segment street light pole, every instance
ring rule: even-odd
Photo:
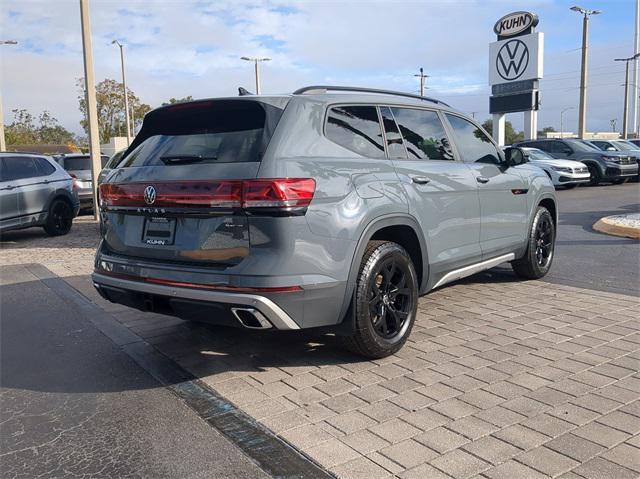
[[[87,109],[87,116],[89,139],[89,146],[92,168],[92,178],[94,213],[94,220],[98,221],[98,206],[97,181],[101,167],[99,135],[94,73],[89,8],[89,0],[80,0],[80,5],[82,38],[84,61],[85,86]]]
[[[564,109],[563,109],[560,114],[560,137],[561,139],[564,137],[563,120],[563,116],[566,111],[573,109],[576,109],[573,107],[568,107]]]
[[[625,84],[623,116],[623,139],[628,139],[628,118],[629,96],[629,63],[636,60],[640,55],[639,53],[629,58],[618,58],[613,61],[624,61],[626,65],[625,72]]]
[[[259,66],[259,62],[270,61],[272,58],[264,57],[260,58],[254,57],[248,57],[244,56],[240,58],[243,60],[254,62],[255,72],[255,78],[256,94],[259,95],[260,93],[260,85]]]
[[[588,52],[588,39],[589,17],[591,15],[601,14],[601,10],[589,10],[578,6],[574,6],[569,9],[571,10],[583,14],[582,50],[581,74],[580,93],[579,129],[578,134],[579,138],[584,138],[586,131],[586,114],[587,92],[587,74]]]
[[[640,138],[640,124],[638,120],[638,94],[640,86],[639,63],[638,56],[636,55],[640,54],[640,0],[636,0],[635,33],[634,53],[636,56],[633,67],[633,122],[632,120],[633,127],[632,131],[636,134],[636,138]]]
[[[4,130],[4,120],[1,95],[0,98],[0,151],[6,151],[5,135]],[[18,42],[14,40],[1,40],[0,45],[16,45]]]
[[[129,108],[128,95],[126,83],[125,68],[124,60],[123,45],[117,40],[113,40],[112,44],[117,44],[120,50],[121,64],[122,78],[123,88],[124,102],[126,123],[126,127],[127,145],[129,146],[131,143],[131,132],[130,119]]]
[[[425,83],[425,79],[429,77],[429,75],[424,74],[422,66],[419,70],[420,72],[419,74],[415,74],[414,77],[419,77],[420,79],[420,96],[424,96]]]

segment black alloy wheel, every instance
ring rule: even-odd
[[[537,264],[541,267],[546,267],[550,260],[553,250],[553,227],[551,218],[548,216],[542,216],[537,223],[535,231],[535,240],[536,248],[535,253]]]
[[[373,240],[368,243],[362,259],[356,283],[353,306],[354,329],[352,335],[342,338],[344,344],[349,350],[369,358],[382,358],[397,352],[408,339],[417,315],[418,293],[418,278],[411,258],[403,247],[391,241]]]
[[[51,204],[44,229],[48,235],[55,236],[64,235],[68,233],[72,227],[73,217],[73,211],[71,206],[67,200],[57,199]]]
[[[374,330],[382,339],[389,340],[400,334],[413,308],[411,291],[407,286],[407,277],[409,273],[403,265],[398,263],[392,256],[379,266],[376,273],[371,276],[369,290],[369,309],[370,319]]]

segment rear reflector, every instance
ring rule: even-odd
[[[286,208],[305,207],[309,205],[315,192],[315,179],[284,178],[279,179],[201,181],[184,181],[101,184],[100,189],[101,206],[112,207],[174,207],[197,208]]]

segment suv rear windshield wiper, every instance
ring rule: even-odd
[[[188,163],[194,163],[209,160],[217,160],[217,156],[191,155],[183,154],[185,155],[171,155],[161,156],[160,158],[165,164]]]

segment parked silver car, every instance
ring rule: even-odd
[[[117,152],[111,156],[106,164],[104,164],[102,169],[98,177],[98,185],[100,185],[108,175],[112,169],[116,168],[122,159],[127,149],[124,149]]]
[[[56,157],[57,163],[65,169],[74,180],[78,194],[81,209],[93,209],[93,194],[91,172],[91,157],[87,154],[68,154]],[[101,166],[104,167],[110,158],[106,155],[101,155]]]
[[[73,179],[51,157],[33,154],[15,153],[0,153],[0,232],[37,226],[42,226],[49,235],[65,235],[71,228],[73,219],[79,211],[79,200],[73,185]]]

